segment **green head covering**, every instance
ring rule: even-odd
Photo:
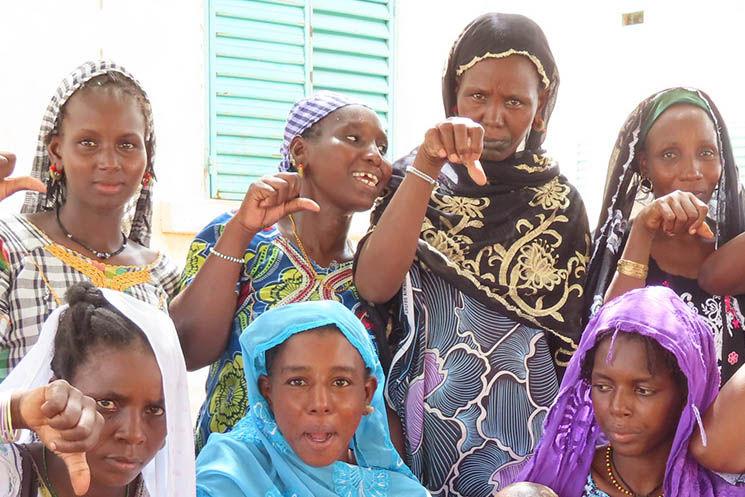
[[[664,92],[655,98],[645,110],[641,122],[639,138],[639,143],[643,145],[651,128],[658,118],[670,107],[677,104],[689,104],[697,106],[705,110],[710,117],[714,120],[710,107],[697,91],[681,88],[677,88],[673,90]]]

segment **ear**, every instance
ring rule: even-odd
[[[294,157],[297,164],[307,164],[308,152],[308,144],[306,139],[301,136],[297,135],[291,141],[289,148],[291,156]]]
[[[544,111],[548,101],[549,93],[549,89],[548,88],[539,91],[538,104],[535,115],[534,114],[533,124],[537,126],[537,120],[542,118]]]
[[[640,173],[641,171],[642,176],[649,178],[650,176],[649,172],[648,159],[648,154],[644,151],[640,151],[637,155],[637,160],[639,167]]]
[[[378,385],[377,378],[372,374],[365,380],[365,405],[371,405],[376,390]]]
[[[269,378],[265,375],[260,375],[257,382],[259,390],[261,394],[264,398],[271,409],[273,408],[271,397],[271,382]]]
[[[47,146],[47,151],[53,164],[57,164],[57,167],[60,171],[62,168],[62,156],[60,155],[60,151],[61,141],[59,135],[53,135],[50,142]]]

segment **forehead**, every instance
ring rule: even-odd
[[[593,373],[601,373],[608,376],[615,376],[628,379],[645,378],[653,376],[657,379],[672,379],[672,372],[662,364],[664,358],[663,351],[655,347],[649,347],[645,341],[637,336],[626,333],[618,332],[614,342],[611,336],[606,336],[598,344],[593,366]],[[607,360],[612,342],[613,346],[610,362]]]
[[[703,108],[690,104],[675,104],[663,112],[655,122],[650,129],[647,139],[653,141],[667,138],[679,135],[682,137],[689,136],[694,138],[704,136],[711,138],[717,136],[715,125],[710,116]]]
[[[113,88],[104,87],[102,88],[85,88],[73,94],[65,105],[65,113],[62,125],[66,128],[74,127],[93,128],[109,127],[137,132],[145,132],[145,117],[136,98],[132,95]]]
[[[332,112],[319,121],[315,126],[320,126],[324,129],[330,130],[349,125],[368,126],[372,127],[381,133],[383,132],[380,120],[377,114],[369,108],[362,105],[348,105]]]
[[[514,54],[501,58],[486,58],[478,62],[462,74],[460,80],[460,87],[467,85],[490,87],[504,87],[512,90],[519,89],[538,92],[542,87],[538,71],[535,65],[528,57],[518,54]]]
[[[119,347],[104,345],[100,345],[89,348],[86,360],[77,368],[71,383],[84,393],[114,393],[127,398],[141,398],[151,402],[161,399],[163,395],[161,372],[152,350],[143,340],[136,339],[130,343]]]
[[[322,327],[294,334],[283,343],[276,360],[275,366],[291,365],[323,369],[338,366],[352,367],[361,371],[365,370],[364,362],[359,352],[336,327]]]

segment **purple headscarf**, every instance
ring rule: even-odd
[[[345,95],[329,91],[323,90],[315,93],[310,97],[300,99],[293,104],[288,116],[285,128],[283,141],[280,149],[281,159],[279,166],[279,172],[294,171],[290,159],[290,143],[294,137],[300,135],[321,119],[340,108],[350,105],[366,105]]]
[[[631,291],[604,305],[587,326],[578,348],[570,362],[562,382],[558,396],[545,421],[543,435],[533,457],[517,480],[546,484],[563,497],[581,496],[589,473],[596,447],[608,442],[594,416],[590,384],[581,377],[582,364],[588,352],[597,344],[599,336],[605,331],[622,332],[632,332],[652,338],[676,357],[679,367],[687,379],[688,397],[682,412],[666,467],[663,494],[677,497],[745,495],[745,489],[729,485],[721,478],[698,464],[688,452],[688,443],[697,420],[703,434],[699,416],[711,403],[717,394],[720,381],[712,333],[704,322],[670,288],[650,286]]]

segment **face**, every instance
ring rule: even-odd
[[[281,432],[297,456],[307,464],[316,467],[326,466],[338,461],[348,461],[349,444],[372,397],[377,386],[375,376],[368,377],[362,357],[346,338],[336,328],[321,328],[295,334],[282,345],[274,361],[269,377],[261,376],[259,380],[259,389],[271,408]]]
[[[78,367],[71,383],[84,394],[93,398],[97,403],[99,412],[103,415],[105,422],[99,444],[86,454],[93,481],[100,485],[123,486],[131,482],[164,444],[166,433],[166,420],[161,373],[152,351],[143,342],[135,345],[118,348],[103,346],[91,348],[87,361]]]
[[[519,146],[526,138],[544,106],[547,94],[542,88],[535,65],[527,57],[520,55],[512,55],[504,58],[491,58],[480,61],[462,74],[457,91],[457,114],[479,123],[484,127],[485,133],[484,150],[481,157],[486,160],[497,161],[505,160],[515,154]]]
[[[608,337],[598,345],[591,377],[592,387],[592,400],[596,418],[601,428],[612,444],[615,453],[626,456],[634,456],[659,451],[662,457],[667,458],[683,405],[682,393],[671,372],[662,365],[656,367],[654,374],[649,371],[647,349],[643,341],[619,332],[616,339],[611,363],[606,361],[612,338]],[[661,357],[652,357],[650,362],[661,365]],[[662,355],[657,350],[654,355]]]
[[[64,171],[67,190],[67,201],[84,202],[95,208],[121,208],[136,192],[145,172],[147,161],[145,145],[145,119],[141,109],[133,96],[115,94],[103,89],[79,91],[68,100],[59,135],[53,137],[48,147],[48,151],[53,162]]]
[[[306,179],[311,189],[310,196],[317,201],[327,201],[348,212],[356,212],[368,210],[391,178],[391,165],[384,157],[387,150],[387,139],[378,117],[374,111],[360,105],[351,105],[336,110],[314,125],[319,127],[316,135],[310,138],[296,137],[291,144],[291,150],[297,161],[305,165]]]
[[[703,109],[689,104],[677,104],[664,111],[651,128],[646,139],[644,150],[639,157],[639,165],[642,173],[651,180],[655,197],[660,197],[678,190],[690,192],[706,203],[709,201],[721,175],[721,166],[717,135],[713,121]]]

